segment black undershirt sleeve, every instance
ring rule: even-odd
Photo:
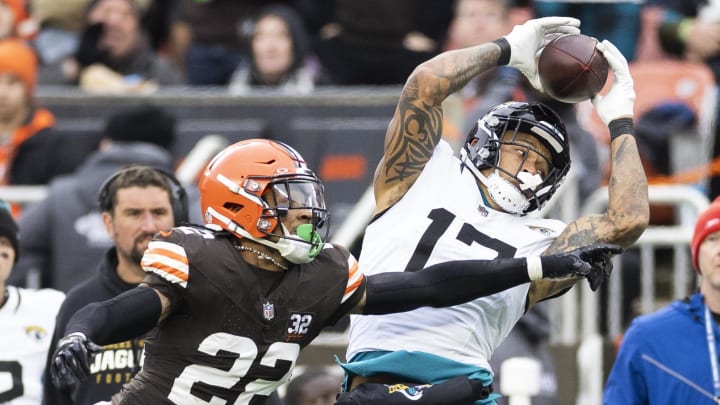
[[[440,263],[416,272],[390,272],[367,276],[366,301],[363,314],[375,315],[406,311],[425,306],[442,307],[457,305],[484,296],[490,295],[530,281],[527,270],[525,258],[507,258],[492,260],[469,260]]]
[[[89,304],[77,311],[69,321],[65,331],[65,335],[75,332],[81,332],[90,340],[99,345],[105,345],[120,342],[141,336],[153,329],[157,324],[161,314],[162,306],[160,299],[157,294],[152,288],[144,287],[136,287],[109,300]]]

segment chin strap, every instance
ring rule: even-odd
[[[502,177],[496,168],[495,171],[482,183],[486,185],[490,198],[505,211],[509,213],[524,215],[526,209],[531,205],[529,201],[516,186],[506,179]]]
[[[529,207],[530,203],[518,188],[501,176],[497,167],[489,177],[484,176],[470,160],[468,157],[467,152],[463,149],[461,153],[462,162],[471,172],[487,189],[487,193],[492,201],[496,203],[503,211],[513,214],[525,215],[524,211]],[[525,179],[531,182],[533,178]]]

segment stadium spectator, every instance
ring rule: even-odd
[[[19,242],[17,226],[9,212],[9,206],[3,201],[0,210],[0,371],[2,375],[0,387],[0,404],[39,404],[42,396],[43,372],[55,322],[55,317],[64,298],[64,293],[46,288],[41,290],[18,288],[5,284],[19,255]]]
[[[569,17],[531,19],[495,41],[446,52],[418,66],[406,82],[385,135],[385,152],[375,171],[374,186],[375,205],[373,219],[367,227],[361,250],[361,266],[366,275],[384,271],[402,275],[427,265],[451,260],[510,257],[526,254],[547,254],[574,248],[578,242],[605,242],[631,246],[647,227],[649,216],[647,185],[634,137],[633,111],[635,92],[627,61],[608,40],[597,45],[615,74],[613,84],[605,96],[592,99],[595,110],[611,131],[612,174],[609,184],[607,209],[601,213],[579,217],[570,223],[534,215],[554,194],[571,166],[569,136],[561,118],[546,105],[534,102],[506,102],[479,118],[476,127],[468,134],[459,158],[442,138],[443,101],[477,74],[498,65],[509,65],[519,70],[533,85],[539,87],[536,64],[536,52],[558,34],[579,33],[580,21]],[[352,317],[345,365],[349,391],[341,394],[342,403],[388,403],[409,393],[409,389],[390,392],[385,386],[408,382],[435,384],[457,376],[466,376],[488,387],[494,375],[488,364],[492,354],[527,310],[537,303],[566,293],[579,279],[557,282],[533,281],[457,306],[446,308],[426,308],[374,317]],[[610,275],[590,279],[591,289],[596,290]],[[491,395],[485,403],[490,403],[498,394]]]
[[[249,58],[242,62],[234,72],[230,82],[230,92],[234,94],[247,93],[256,87],[274,88],[288,93],[297,94],[310,93],[314,88],[316,83],[324,84],[325,80],[322,67],[311,52],[308,36],[300,16],[293,8],[283,5],[271,5],[261,10],[253,22],[249,40],[250,50]]]
[[[662,7],[663,12],[658,29],[658,33],[661,47],[665,52],[673,57],[706,64],[711,70],[715,79],[716,83],[720,83],[720,5],[714,1],[690,0],[652,0],[650,4]],[[712,200],[720,195],[720,176],[712,174],[707,192],[708,197]],[[720,158],[720,119],[715,119],[713,150],[712,155],[714,160]],[[716,115],[720,110],[720,102],[716,110]]]
[[[115,245],[106,251],[104,258],[97,263],[91,275],[86,275],[85,280],[71,289],[59,311],[51,345],[51,352],[55,349],[71,316],[80,308],[90,303],[107,300],[133,288],[142,281],[144,274],[140,264],[141,257],[155,233],[172,228],[175,223],[175,217],[182,214],[184,201],[176,184],[167,175],[147,166],[131,166],[111,175],[98,193],[98,202],[102,211],[102,219],[106,231]],[[91,377],[66,390],[57,389],[50,383],[49,364],[45,369],[43,396],[43,405],[92,405],[109,398],[140,369],[141,356],[144,345],[144,336],[137,336],[97,350],[95,362],[91,367]]]
[[[105,179],[112,173],[130,164],[144,164],[169,171],[173,171],[173,158],[168,151],[175,139],[176,118],[159,107],[148,105],[126,107],[111,115],[107,120],[99,147],[94,153],[90,154],[75,172],[57,178],[50,183],[47,198],[24,209],[17,222],[26,242],[21,247],[20,261],[11,279],[11,284],[26,285],[28,274],[40,274],[40,286],[55,288],[66,292],[92,275],[94,266],[103,256],[112,243],[103,226],[96,196]]]
[[[144,9],[134,0],[91,0],[87,7],[83,29],[80,35],[78,45],[73,56],[53,65],[47,65],[45,70],[51,70],[43,75],[44,84],[77,83],[87,91],[101,93],[152,93],[161,85],[184,84],[184,78],[172,62],[159,54],[150,45],[147,33],[141,24]]]
[[[608,405],[623,404],[647,405],[652,404],[704,404],[716,403],[720,397],[720,374],[717,355],[720,351],[720,330],[717,325],[720,318],[720,267],[717,262],[720,257],[720,199],[716,199],[697,219],[691,242],[692,265],[700,279],[700,289],[691,296],[675,301],[658,311],[635,318],[624,335],[604,389],[603,403]]]
[[[327,215],[322,184],[297,151],[285,144],[255,138],[230,145],[215,156],[200,178],[199,186],[206,227],[184,226],[156,234],[142,258],[142,267],[147,273],[141,285],[108,301],[86,305],[72,316],[50,364],[51,379],[56,387],[73,386],[93,371],[89,365],[98,344],[109,344],[149,332],[142,370],[111,399],[114,405],[149,403],[231,402],[241,404],[264,403],[268,396],[289,379],[300,352],[324,329],[349,312],[375,314],[402,311],[427,305],[444,306],[539,278],[596,277],[609,270],[610,257],[621,250],[607,245],[579,249],[571,253],[545,257],[456,262],[413,272],[384,274],[367,278],[359,271],[356,259],[342,246],[322,242],[327,232]],[[451,386],[443,385],[445,396],[477,399],[487,395],[481,385],[459,376]]]
[[[0,39],[10,38],[14,37],[18,38],[27,39],[33,36],[36,32],[36,25],[33,20],[29,18],[24,0],[0,0]]]
[[[33,44],[39,55],[40,60],[42,65],[53,65],[65,58],[71,57],[77,49],[81,33],[85,24],[84,17],[90,0],[26,0],[31,12],[31,17],[38,29],[37,35],[33,39]],[[51,75],[47,80],[44,76],[47,71],[40,69],[40,84],[59,80],[59,78]],[[157,1],[145,0],[134,0],[142,10],[148,9],[148,3],[153,3]]]
[[[306,369],[300,374],[292,378],[286,387],[286,392],[283,399],[285,405],[334,405],[336,397],[340,392],[342,377],[336,373],[334,374],[322,367],[311,367]]]
[[[51,130],[56,119],[48,109],[34,106],[34,94],[36,85],[37,65],[36,55],[23,39],[5,39],[0,41],[0,184],[45,184],[54,174],[71,171],[78,160],[78,156],[51,156],[46,154],[50,149],[54,149],[55,145]]]
[[[77,46],[79,34],[84,26],[84,16],[89,0],[66,0],[62,2],[55,0],[26,0],[31,12],[31,16],[40,28],[35,41],[35,47],[38,51],[43,63],[59,61],[59,56],[51,59],[45,59],[45,52],[50,52],[54,55],[70,56]],[[52,50],[52,40],[56,41],[55,46],[61,48],[57,50]]]
[[[179,7],[171,28],[171,46],[178,65],[183,66],[189,84],[202,86],[213,85],[227,85],[236,67],[248,58],[248,33],[252,25],[251,21],[259,10],[269,3],[263,0],[217,0],[211,1],[179,0]],[[291,0],[276,0],[272,3],[292,4]]]
[[[167,56],[172,61],[174,65],[180,69],[180,65],[176,65],[169,51],[170,31],[172,23],[172,19],[177,9],[178,0],[142,0],[149,3],[145,8],[142,22],[147,32],[151,48],[160,53]]]
[[[439,53],[445,38],[452,15],[452,2],[429,0],[376,0],[359,2],[352,0],[330,0],[323,2],[314,1],[314,11],[312,1],[305,1],[304,14],[330,14],[331,18],[316,32],[315,51],[320,61],[325,67],[332,82],[342,85],[373,85],[402,84],[415,66]],[[317,8],[330,9],[321,11]]]
[[[54,177],[73,172],[97,145],[93,140],[67,139],[66,135],[54,130],[55,122],[55,115],[47,109],[35,104],[35,96],[38,62],[35,54],[25,41],[20,39],[0,39],[0,108],[0,184],[25,185],[48,184]],[[19,212],[13,205],[15,216]]]
[[[635,60],[639,37],[642,29],[641,12],[643,5],[643,1],[635,0],[609,0],[605,1],[583,0],[536,0],[530,1],[535,17],[558,16],[574,17],[582,21],[582,29],[584,34],[594,37],[600,40],[607,39],[617,46],[627,60],[631,61]]]
[[[32,18],[39,28],[36,36],[32,39],[32,43],[38,55],[41,66],[38,79],[41,84],[49,83],[54,84],[65,82],[58,67],[64,59],[72,57],[79,43],[79,37],[84,25],[84,14],[89,0],[65,0],[61,2],[56,0],[29,0]]]

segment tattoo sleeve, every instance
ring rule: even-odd
[[[560,236],[558,236],[543,254],[551,254],[568,251],[595,243],[613,243],[627,248],[637,240],[647,227],[649,220],[649,211],[648,190],[646,176],[642,166],[634,136],[624,135],[611,142],[611,160],[612,168],[608,184],[608,206],[604,213],[584,216],[569,224]],[[560,293],[573,285],[576,281],[560,281],[540,280],[531,287],[529,300],[531,304]]]
[[[386,133],[385,144],[384,166],[380,173],[380,179],[384,184],[383,188],[392,187],[398,183],[413,182],[429,159],[442,134],[443,114],[441,104],[448,96],[464,87],[474,76],[495,66],[500,55],[500,48],[494,42],[473,47],[445,52],[418,66],[409,78],[403,89],[392,120]]]

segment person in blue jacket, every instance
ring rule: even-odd
[[[634,318],[622,341],[619,351],[606,383],[603,398],[603,404],[696,404],[720,404],[720,368],[718,359],[720,336],[718,324],[720,320],[720,198],[717,198],[697,219],[691,244],[693,266],[701,278],[699,291],[692,296],[676,301],[654,313]]]

